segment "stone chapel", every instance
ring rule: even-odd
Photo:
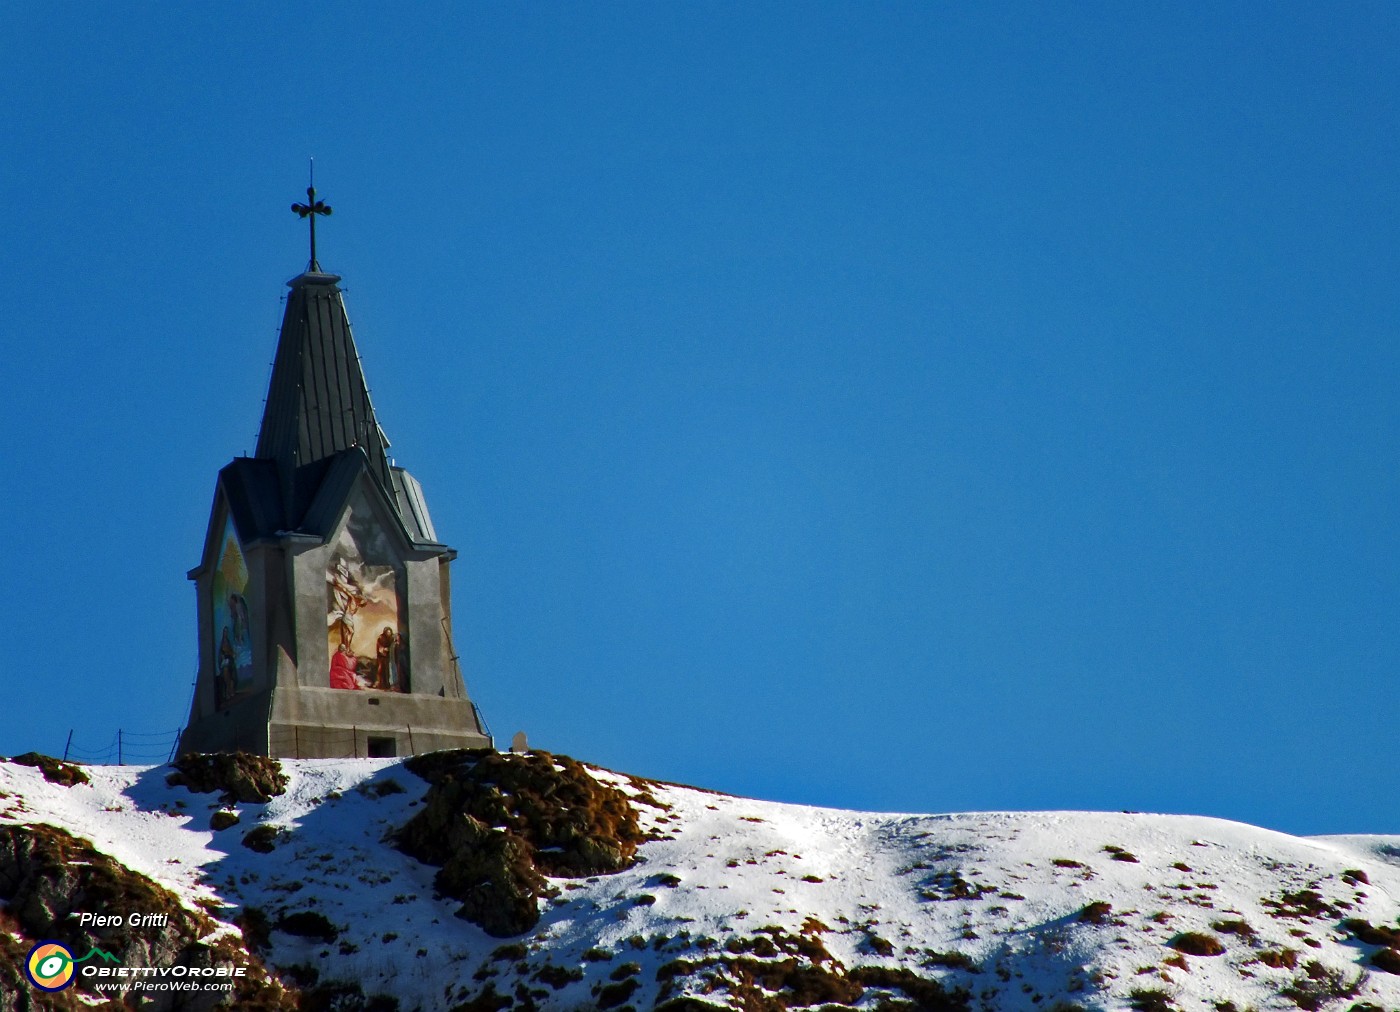
[[[388,441],[376,418],[336,275],[322,272],[315,253],[314,217],[330,212],[308,188],[309,204],[292,206],[313,224],[309,269],[291,280],[254,457],[235,458],[219,472],[201,563],[188,574],[197,589],[199,666],[189,720],[180,740],[180,751],[247,751],[281,758],[386,757],[456,747],[488,747],[492,739],[467,693],[451,634],[450,565],[457,553],[438,539],[420,484],[387,456]]]

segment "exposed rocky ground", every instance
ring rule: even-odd
[[[406,760],[269,761],[248,757],[189,757],[172,767],[76,767],[29,755],[0,766],[0,1009],[206,1008],[219,999],[236,1008],[332,1010],[668,1010],[838,1008],[877,1010],[1343,1010],[1400,1012],[1400,837],[1297,838],[1235,823],[1192,817],[1088,813],[991,813],[935,816],[862,814],[752,801],[620,775],[558,756],[455,752]],[[146,1004],[96,989],[94,975],[51,995],[32,989],[23,977],[24,956],[41,939],[109,953],[112,966],[244,968],[235,995],[158,993]],[[81,926],[72,913],[119,915],[118,927]],[[132,915],[166,914],[159,928],[127,925]]]

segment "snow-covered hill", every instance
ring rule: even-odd
[[[588,769],[596,780],[628,797],[644,836],[631,866],[617,873],[549,879],[537,923],[527,933],[502,939],[457,916],[460,900],[438,895],[439,869],[408,856],[390,841],[424,807],[428,784],[398,760],[282,761],[287,790],[267,803],[229,803],[167,783],[168,767],[85,767],[91,783],[64,786],[29,766],[0,762],[0,829],[39,824],[67,831],[138,874],[173,891],[215,944],[263,943],[262,961],[323,1006],[445,1010],[730,1007],[761,1010],[813,1006],[948,1009],[1400,1009],[1400,837],[1300,838],[1210,818],[1098,813],[865,814],[748,800]],[[18,910],[6,913],[12,953],[33,946]],[[0,1002],[0,1008],[22,1008],[38,991]]]

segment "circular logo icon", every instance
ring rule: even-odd
[[[35,987],[48,992],[60,991],[70,986],[75,979],[74,959],[70,950],[61,943],[53,941],[42,941],[30,950],[25,965],[26,975]]]

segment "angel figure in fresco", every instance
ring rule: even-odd
[[[346,644],[342,643],[337,647],[336,652],[332,657],[329,675],[329,683],[331,688],[342,689],[360,689],[362,685],[356,675],[356,657],[352,654]]]
[[[342,646],[348,649],[353,639],[356,614],[367,599],[359,582],[351,572],[348,564],[343,557],[337,557],[328,574],[335,615],[330,627],[336,629]]]

